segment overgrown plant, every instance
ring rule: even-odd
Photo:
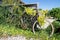
[[[11,24],[11,25],[14,25],[18,27],[18,26],[21,26],[21,18],[22,18],[23,12],[24,11],[24,7],[22,5],[17,5],[20,4],[20,0],[2,0],[2,3],[0,7],[1,14],[0,14],[1,18],[2,18],[1,21],[3,21],[4,20],[4,22],[10,25]],[[11,5],[13,5],[11,6]],[[2,19],[4,19],[2,20]],[[2,22],[2,23],[4,23]]]

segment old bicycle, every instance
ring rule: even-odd
[[[53,34],[54,32],[54,27],[52,23],[56,20],[52,18],[54,17],[45,17],[44,22],[45,22],[44,25],[41,26],[38,21],[37,18],[40,16],[37,8],[37,4],[35,4],[31,5],[36,8],[36,17],[35,15],[32,19],[33,22],[31,23],[33,23],[32,30],[35,35],[36,29],[37,28],[40,30],[48,29],[49,26],[51,29],[49,35],[50,38]],[[34,5],[35,6],[33,6],[33,5]]]
[[[50,33],[48,33],[49,35],[48,36],[51,37],[53,34],[54,33],[54,28],[52,22],[56,20],[52,18],[46,18],[44,20],[45,21],[45,24],[42,27],[37,20],[37,18],[40,16],[37,8],[37,4],[22,4],[22,5],[18,5],[18,6],[30,7],[30,8],[34,8],[34,10],[36,10],[36,15],[35,16],[32,16],[25,13],[25,11],[23,13],[23,15],[20,18],[21,20],[20,21],[22,22],[20,23],[21,27],[27,27],[25,25],[29,25],[30,27],[32,28],[32,30],[35,35],[36,29],[39,29],[39,32],[41,30],[47,29],[47,27],[51,27]],[[29,17],[28,19],[29,19],[28,23],[26,24],[27,19],[26,21],[25,14],[28,15],[27,17]],[[11,7],[15,5],[7,5],[8,7]],[[13,10],[11,11],[11,14]],[[30,23],[30,24],[27,24]],[[12,15],[13,16],[13,15]],[[30,17],[29,16],[30,16]],[[22,24],[22,25],[21,24]],[[31,25],[31,26],[30,26]],[[50,26],[49,26],[50,25]]]

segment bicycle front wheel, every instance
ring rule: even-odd
[[[45,31],[48,35],[46,36],[51,37],[52,36],[54,32],[54,28],[52,24],[51,23],[49,27],[46,28],[48,29],[45,29],[37,28],[37,25],[41,26],[38,24],[38,21],[35,21],[33,25],[33,33],[36,34],[34,33],[38,32],[42,30]]]

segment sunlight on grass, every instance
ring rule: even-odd
[[[40,35],[37,31],[36,34],[32,34],[34,33],[29,30],[23,30],[15,27],[15,26],[3,25],[1,23],[0,28],[0,34],[1,38],[3,36],[15,36],[20,35],[24,36],[28,38],[33,38],[38,39],[39,38],[41,40],[58,40],[54,37],[53,37],[49,39],[48,38],[47,34],[43,31],[41,31]]]

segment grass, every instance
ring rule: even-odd
[[[26,37],[27,38],[33,38],[37,39],[40,38],[40,40],[60,40],[60,35],[57,36],[56,34],[52,37],[48,39],[47,33],[46,35],[44,31],[42,31],[39,35],[38,33],[34,34],[32,34],[34,33],[29,30],[25,30],[18,28],[17,28],[14,26],[10,26],[6,24],[7,25],[0,24],[0,37],[12,36],[21,35]]]

